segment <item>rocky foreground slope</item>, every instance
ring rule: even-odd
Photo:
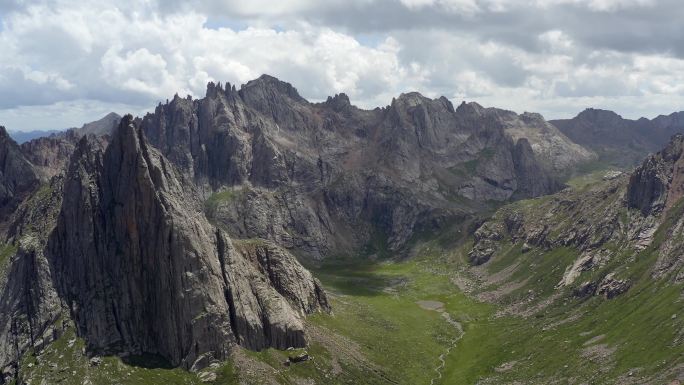
[[[664,149],[650,156],[632,173],[609,172],[601,177],[585,177],[574,183],[573,187],[543,198],[512,204],[501,209],[474,232],[474,244],[466,256],[480,276],[480,284],[466,288],[480,298],[500,304],[499,314],[523,317],[537,330],[539,340],[561,339],[563,354],[553,358],[536,357],[530,361],[560,366],[554,370],[563,371],[563,363],[583,368],[562,375],[575,382],[640,384],[667,383],[684,380],[684,372],[681,358],[684,351],[681,316],[684,281],[683,237],[684,213],[683,189],[684,135],[675,135]],[[492,380],[506,376],[513,378],[525,369],[521,367],[506,374],[491,375]],[[540,345],[538,351],[546,349]]]
[[[675,282],[681,282],[683,275],[684,260],[673,249],[680,241],[678,234],[682,219],[682,197],[684,193],[684,135],[675,135],[664,149],[650,156],[631,174],[612,172],[605,175],[603,182],[580,189],[567,189],[523,207],[512,206],[504,208],[475,232],[476,243],[469,254],[471,262],[477,265],[486,263],[507,244],[519,244],[523,253],[536,248],[547,250],[564,247],[574,248],[580,252],[579,257],[566,272],[559,286],[570,286],[575,285],[578,293],[586,293],[590,289],[612,296],[627,290],[629,286],[627,280],[618,285],[614,278],[618,272],[626,273],[627,264],[615,266],[614,261],[626,251],[634,253],[650,248],[655,248],[659,259],[652,272],[657,277],[671,276]],[[577,280],[585,271],[602,270],[602,280],[591,282]],[[614,292],[600,290],[611,282],[620,287]],[[660,237],[655,236],[658,230],[662,233]]]

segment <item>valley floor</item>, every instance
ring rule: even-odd
[[[313,270],[329,291],[333,308],[331,315],[319,314],[309,318],[310,346],[308,350],[311,360],[286,366],[284,361],[301,352],[269,350],[258,352],[236,349],[232,362],[209,368],[197,374],[159,367],[146,361],[106,357],[96,364],[82,355],[82,343],[69,332],[38,357],[27,356],[21,370],[23,380],[32,384],[234,384],[499,384],[503,383],[538,384],[667,383],[681,376],[684,350],[682,343],[681,287],[672,287],[655,298],[648,293],[655,288],[646,285],[633,295],[610,301],[598,299],[585,302],[569,299],[549,304],[538,300],[560,279],[564,269],[551,267],[560,261],[573,259],[562,253],[542,257],[551,264],[530,271],[552,271],[544,275],[533,275],[520,283],[505,257],[490,266],[489,271],[467,267],[462,246],[448,253],[435,241],[420,246],[416,257],[404,262],[361,263],[357,260],[341,261]],[[528,311],[544,308],[531,316],[525,316]],[[495,305],[482,299],[499,299]]]
[[[168,368],[148,357],[105,357],[94,360],[83,355],[83,344],[68,326],[66,334],[38,355],[28,354],[20,365],[20,384],[135,384],[431,384],[677,384],[684,381],[684,285],[652,280],[647,272],[656,257],[652,248],[616,261],[627,261],[634,283],[626,293],[609,300],[599,296],[580,298],[557,286],[567,268],[579,256],[576,250],[562,247],[549,250],[522,250],[521,245],[509,244],[484,266],[472,267],[466,259],[473,241],[459,239],[457,230],[453,229],[416,245],[412,257],[402,261],[388,260],[371,262],[368,257],[340,258],[322,265],[308,266],[328,290],[333,312],[329,314],[317,314],[308,318],[309,360],[285,366],[287,359],[302,354],[304,350],[282,351],[270,349],[258,353],[236,347],[231,362],[214,365],[197,373]],[[522,207],[536,202],[518,202]]]

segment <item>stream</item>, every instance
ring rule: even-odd
[[[438,311],[445,320],[448,323],[454,327],[458,331],[458,335],[449,341],[449,345],[444,353],[441,354],[438,359],[439,363],[434,370],[436,374],[430,381],[430,385],[434,385],[443,378],[443,371],[446,364],[446,358],[465,333],[460,323],[451,317],[449,313],[444,310],[443,303],[436,301],[417,301],[417,304],[422,308],[427,310]]]

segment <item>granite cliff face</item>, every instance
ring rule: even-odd
[[[30,162],[25,158],[17,144],[10,137],[4,127],[0,126],[0,215],[7,216],[38,184],[38,178],[34,169]]]
[[[684,152],[684,136],[680,134],[674,136],[666,148],[659,152],[648,157],[636,171],[631,175],[627,198],[629,206],[640,209],[644,215],[656,215],[672,207],[684,194],[684,160],[682,156]]]
[[[48,234],[53,229],[61,204],[62,195],[60,190],[64,179],[57,177],[30,194],[13,213],[0,219],[0,223],[5,230],[0,247],[0,333],[0,382],[14,377],[17,372],[17,365],[24,353],[33,348],[39,350],[57,338],[63,330],[63,324],[60,320],[62,312],[61,302],[54,286],[50,263],[45,253]]]
[[[48,180],[52,177],[64,171],[70,157],[74,150],[79,137],[70,132],[44,137],[37,138],[21,144],[21,151],[34,167],[37,173],[42,180]]]
[[[684,283],[684,259],[682,252],[684,248],[684,244],[681,240],[684,227],[684,218],[682,206],[682,198],[684,194],[684,136],[680,134],[674,136],[666,148],[657,153],[650,156],[635,170],[630,179],[626,198],[628,206],[641,211],[644,216],[661,218],[661,222],[671,218],[672,224],[662,236],[665,240],[659,250],[658,259],[652,272],[653,278],[659,278],[671,276],[676,283]]]
[[[194,181],[209,200],[211,219],[233,235],[242,238],[265,238],[318,259],[340,250],[356,249],[369,242],[372,235],[385,239],[390,250],[400,250],[415,232],[469,215],[484,202],[530,197],[557,191],[561,185],[552,175],[553,171],[592,159],[592,154],[571,142],[539,116],[529,117],[470,104],[455,109],[446,98],[428,99],[417,93],[402,94],[386,107],[366,111],[353,106],[345,94],[337,95],[322,103],[309,103],[289,84],[265,75],[238,88],[229,85],[209,84],[206,97],[198,100],[176,97],[143,118],[140,124],[151,142],[190,179]]]
[[[121,119],[120,116],[114,113],[110,113],[99,120],[84,124],[81,128],[74,128],[29,140],[21,144],[21,152],[33,165],[40,178],[45,181],[58,174],[64,172],[70,157],[74,150],[80,138],[89,135],[104,138],[111,136]]]
[[[530,144],[537,158],[544,164],[556,173],[568,173],[579,164],[589,162],[597,159],[597,155],[581,145],[574,142],[553,125],[545,120],[541,114],[526,112],[520,115],[513,112],[494,108],[484,108],[474,103],[462,106],[472,110],[471,114],[476,114],[484,117],[488,116],[502,126],[507,134],[515,140],[526,139]]]
[[[574,142],[593,150],[600,155],[601,160],[617,166],[631,167],[640,163],[647,154],[656,152],[666,145],[673,134],[684,133],[684,113],[676,112],[669,115],[661,115],[651,120],[644,118],[636,120],[625,119],[614,112],[605,110],[589,108],[579,114],[575,118],[550,121],[553,125],[557,127]]]
[[[126,117],[106,150],[87,138],[82,139],[72,157],[66,177],[62,209],[48,247],[59,289],[81,334],[94,352],[144,354],[157,354],[173,364],[190,368],[208,360],[226,358],[231,343],[237,342],[251,349],[298,347],[306,345],[301,316],[327,307],[325,296],[317,281],[288,253],[272,245],[236,247],[226,234],[208,223],[203,214],[195,191],[163,156],[147,144],[144,134]]]
[[[86,341],[89,354],[155,355],[173,364],[196,370],[226,357],[234,344],[257,350],[269,347],[284,348],[306,346],[303,318],[308,314],[329,309],[326,296],[319,283],[289,252],[266,240],[234,240],[206,220],[199,192],[169,161],[148,144],[142,131],[127,116],[111,140],[90,135],[82,137],[76,145],[65,174],[59,173],[35,190],[7,217],[1,218],[5,232],[0,249],[0,362],[3,380],[13,379],[17,372],[17,364],[29,349],[39,350],[57,338],[72,324]],[[11,155],[22,156],[14,143]]]

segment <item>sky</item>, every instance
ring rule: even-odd
[[[12,130],[55,129],[73,127],[102,117],[110,111],[140,115],[176,94],[203,97],[209,80],[239,85],[266,73],[293,84],[305,98],[314,102],[344,91],[355,105],[366,108],[387,105],[402,92],[418,91],[429,97],[447,96],[455,105],[464,100],[511,110],[540,112],[548,119],[572,117],[587,107],[611,109],[628,118],[651,117],[684,109],[684,3],[676,0],[249,0],[0,0],[0,124]]]

